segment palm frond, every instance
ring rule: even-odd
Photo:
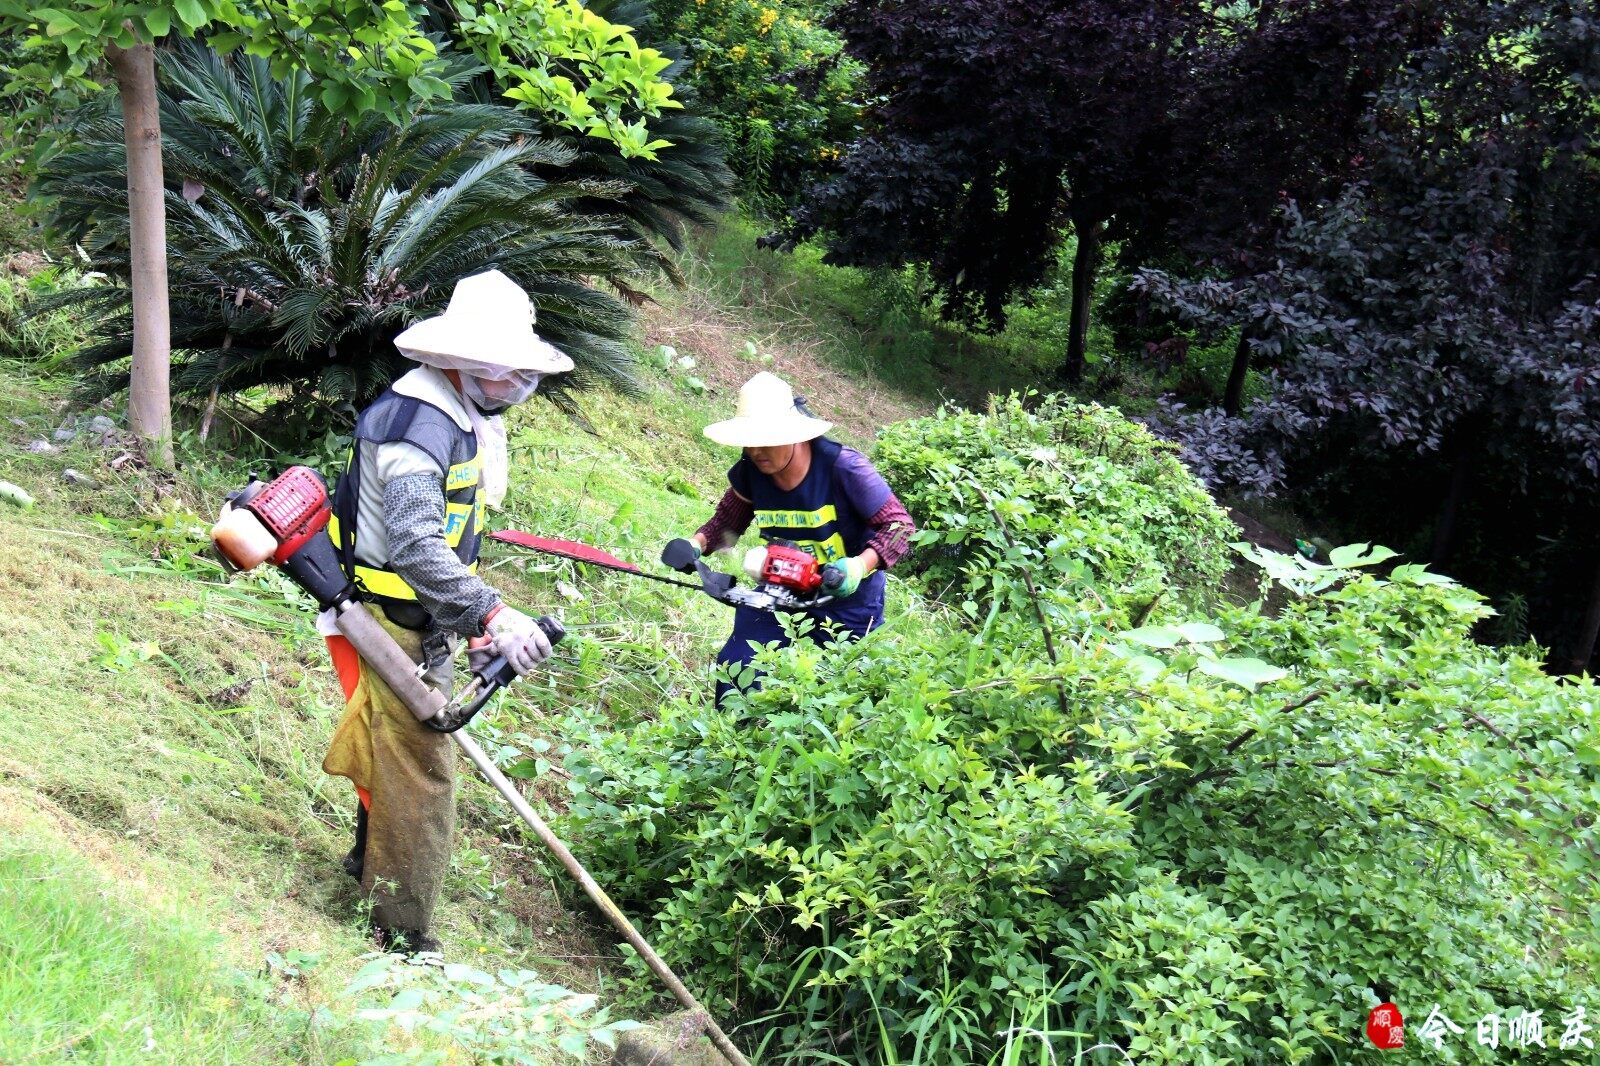
[[[491,104],[445,102],[398,130],[375,119],[348,122],[323,110],[306,78],[274,79],[263,60],[218,56],[191,42],[162,55],[160,93],[167,158],[168,241],[175,387],[184,392],[288,384],[357,403],[373,395],[407,365],[392,346],[394,335],[418,318],[441,309],[457,280],[496,265],[525,285],[537,308],[539,330],[575,358],[574,388],[606,381],[633,388],[627,337],[633,317],[613,288],[672,268],[634,219],[678,217],[662,205],[628,209],[645,176],[586,165],[587,146],[543,135],[527,114]],[[94,106],[77,118],[77,141],[40,176],[40,188],[53,197],[56,227],[73,234],[117,283],[65,295],[94,316],[96,341],[76,354],[94,390],[121,388],[131,347],[125,181],[119,114]],[[473,74],[463,63],[451,71],[458,83]],[[693,187],[686,174],[671,187]]]

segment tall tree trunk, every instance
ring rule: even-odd
[[[147,461],[167,469],[173,465],[170,395],[170,333],[165,231],[164,180],[153,45],[143,44],[126,49],[111,45],[107,51],[117,82],[124,121],[130,234],[133,328],[133,350],[128,405],[128,424],[142,444]]]
[[[1085,363],[1086,343],[1091,301],[1101,250],[1101,222],[1097,220],[1082,220],[1074,219],[1077,242],[1072,271],[1072,298],[1069,325],[1068,349],[1060,375],[1066,384],[1075,385],[1082,381]]]
[[[1226,414],[1231,417],[1237,417],[1240,413],[1245,382],[1250,364],[1250,333],[1247,328],[1241,330],[1223,399],[1223,407]]]
[[[1600,637],[1600,559],[1597,563],[1591,586],[1587,609],[1571,654],[1568,673],[1580,674],[1587,669],[1593,658],[1597,641]]]
[[[1430,563],[1436,567],[1444,565],[1453,553],[1458,539],[1457,535],[1460,509],[1470,483],[1475,461],[1474,439],[1476,432],[1476,422],[1469,421],[1455,430],[1451,449],[1454,461],[1449,485],[1434,532]]]

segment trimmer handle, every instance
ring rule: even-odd
[[[423,723],[434,731],[444,733],[454,732],[466,725],[501,689],[510,685],[517,677],[515,670],[504,656],[496,655],[483,669],[475,671],[466,690],[433,718]],[[547,615],[536,618],[536,623],[550,641],[552,647],[560,643],[567,633],[558,620]]]
[[[703,555],[693,541],[683,538],[672,539],[664,548],[661,557],[662,564],[674,570],[687,574],[695,572],[695,563]]]

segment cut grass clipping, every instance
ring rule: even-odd
[[[124,889],[99,874],[86,859],[40,834],[24,831],[0,839],[0,1019],[0,1060],[8,1063],[82,1061],[264,1062],[303,1056],[308,1049],[279,1016],[268,1014],[264,1002],[240,998],[239,980],[218,967],[219,939],[171,906],[128,900]]]

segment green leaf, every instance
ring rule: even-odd
[[[446,963],[443,968],[444,977],[450,981],[460,983],[468,983],[486,987],[494,987],[495,979],[487,973],[470,966],[459,963]]]
[[[1424,564],[1404,564],[1395,568],[1389,575],[1391,580],[1419,585],[1450,585],[1457,584],[1454,580],[1444,575],[1430,572]]]
[[[1119,633],[1118,637],[1149,647],[1165,649],[1177,647],[1183,638],[1179,630],[1171,627],[1163,626],[1145,626]]]
[[[1126,661],[1129,667],[1142,684],[1146,683],[1160,676],[1167,668],[1167,664],[1157,657],[1146,655],[1136,655]]]
[[[503,770],[507,777],[523,780],[536,779],[540,773],[537,760],[524,758]]]
[[[199,29],[206,24],[209,20],[206,10],[198,0],[174,0],[173,8],[181,22],[191,30]]]
[[[58,37],[76,30],[80,29],[79,22],[68,13],[53,9],[42,9],[32,14],[35,19],[44,21],[46,35],[50,37]]]
[[[1201,672],[1242,686],[1254,692],[1258,686],[1276,681],[1288,676],[1288,671],[1252,657],[1228,657],[1211,660],[1201,660],[1196,667]]]
[[[342,84],[336,81],[323,82],[320,91],[320,99],[322,103],[329,111],[337,113],[344,110],[349,98],[348,89]]]
[[[415,1010],[424,1004],[425,994],[423,989],[415,987],[401,989],[389,1004],[390,1009],[397,1011],[408,1011]]]
[[[1334,548],[1329,554],[1330,563],[1336,567],[1345,568],[1375,565],[1399,554],[1386,547],[1373,545],[1363,542]]]
[[[157,6],[144,13],[143,24],[153,40],[167,36],[171,26],[171,14],[166,8]]]
[[[1200,622],[1192,622],[1178,625],[1176,629],[1186,640],[1192,643],[1206,643],[1224,640],[1226,636],[1220,628],[1210,623]]]

